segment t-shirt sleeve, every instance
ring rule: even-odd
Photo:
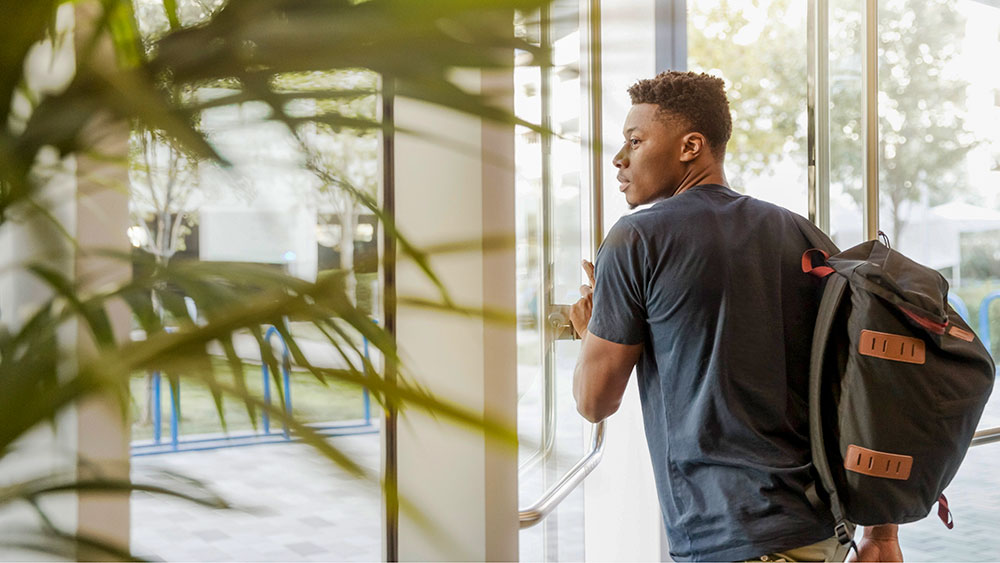
[[[589,332],[603,339],[621,344],[638,344],[643,342],[646,320],[645,293],[646,265],[646,252],[644,244],[633,226],[623,217],[612,228],[600,248],[595,263],[595,285],[592,314],[588,327]]]

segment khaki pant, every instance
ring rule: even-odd
[[[760,562],[802,562],[806,561],[813,562],[843,562],[847,556],[850,547],[841,546],[835,536],[811,545],[766,555],[747,561]]]

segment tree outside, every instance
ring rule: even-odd
[[[966,28],[965,21],[953,2],[946,0],[888,0],[880,2],[879,27],[879,134],[880,142],[879,183],[882,227],[894,240],[901,241],[915,206],[933,206],[964,197],[970,190],[964,164],[968,153],[976,145],[976,139],[966,126],[966,97],[969,83],[954,70]],[[849,179],[862,177],[861,156],[845,139],[860,136],[861,127],[860,115],[845,126],[844,135],[831,135],[832,181],[841,183],[859,204],[862,197],[860,186]],[[853,92],[847,83],[832,96],[832,104],[859,107],[853,100],[860,99],[860,83],[858,79]],[[860,22],[844,29],[848,37],[831,39],[831,47],[858,44],[853,37],[860,37]],[[854,55],[851,49],[840,53],[834,50],[832,57]]]
[[[880,1],[879,49],[880,223],[895,248],[940,269],[969,308],[974,326],[983,297],[1000,287],[997,258],[996,230],[973,229],[959,220],[948,229],[955,233],[923,232],[913,223],[920,220],[925,230],[937,228],[924,223],[934,207],[951,201],[981,206],[997,205],[997,190],[979,168],[1000,169],[995,162],[1000,135],[977,121],[989,121],[988,111],[1000,102],[995,89],[1000,82],[979,76],[985,69],[976,57],[996,47],[997,26],[971,19],[997,20],[996,13],[973,2],[941,0],[884,0]],[[794,0],[709,0],[689,3],[689,68],[722,76],[726,82],[734,121],[733,136],[728,146],[726,166],[733,187],[801,212],[805,208],[807,43],[805,3]],[[855,0],[830,0],[830,109],[832,233],[842,247],[862,240],[862,20],[861,5]],[[995,306],[991,320],[994,351],[1000,351],[1000,314]],[[924,245],[920,241],[956,236],[952,245]],[[976,151],[984,152],[987,158],[982,163]],[[974,168],[977,180],[969,180]]]
[[[904,233],[914,205],[933,206],[966,194],[969,188],[964,167],[966,155],[977,144],[974,135],[967,130],[965,100],[968,83],[953,70],[965,35],[965,19],[949,0],[886,0],[880,3],[880,67],[879,76],[880,184],[884,229],[896,240]],[[806,161],[806,103],[807,53],[804,4],[793,0],[762,0],[751,2],[716,0],[689,4],[689,67],[723,76],[727,83],[735,128],[728,149],[726,166],[736,187],[775,171],[783,162],[791,161],[804,172]],[[833,0],[831,10],[831,177],[833,188],[850,195],[860,210],[862,169],[861,134],[861,16],[858,4]]]
[[[733,121],[733,133],[727,149],[726,168],[733,188],[741,191],[757,177],[770,174],[785,160],[789,159],[803,171],[806,165],[806,43],[804,3],[791,0],[765,0],[754,2],[725,0],[688,3],[689,66],[691,70],[720,76],[726,84]]]
[[[131,134],[129,152],[130,208],[133,224],[129,234],[133,245],[153,255],[156,264],[165,265],[177,252],[185,249],[185,238],[197,221],[196,209],[201,199],[202,187],[200,183],[199,169],[204,160],[193,151],[186,149],[163,131],[136,124]],[[155,47],[155,41],[169,32],[172,27],[189,26],[205,21],[224,4],[223,0],[179,0],[176,15],[166,9],[160,0],[137,0],[134,4],[135,17],[141,36],[142,46],[148,55]],[[171,95],[177,104],[190,104],[198,93],[192,88],[172,90]],[[193,125],[199,129],[200,116],[193,116]]]
[[[323,170],[323,178],[335,178],[337,182],[323,182],[309,188],[309,194],[302,194],[319,210],[317,237],[319,244],[337,250],[340,258],[339,269],[349,272],[346,281],[348,295],[355,299],[360,292],[372,293],[371,284],[375,279],[355,272],[354,256],[355,240],[359,227],[359,217],[363,208],[358,200],[356,192],[375,200],[379,183],[379,137],[374,131],[314,122],[303,133],[304,150],[308,151],[311,165]],[[281,88],[301,92],[324,90],[337,90],[352,93],[338,100],[320,100],[308,110],[320,115],[334,111],[344,116],[366,120],[375,120],[379,77],[372,72],[361,70],[344,70],[335,72],[315,72],[289,75],[281,78]]]

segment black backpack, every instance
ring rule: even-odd
[[[951,515],[942,492],[956,473],[966,453],[993,386],[996,372],[990,353],[967,324],[947,302],[948,284],[941,274],[911,260],[874,239],[832,256],[820,249],[808,250],[803,257],[803,271],[825,279],[811,353],[809,405],[812,457],[817,476],[835,520],[835,532],[842,544],[853,545],[853,528],[848,523],[866,526],[917,521],[927,516],[935,502],[939,502],[939,515],[950,529]],[[813,245],[822,245],[811,230]]]

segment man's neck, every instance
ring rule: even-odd
[[[674,195],[680,194],[695,186],[710,184],[729,187],[724,171],[721,166],[711,166],[696,170],[692,169],[688,171]]]

